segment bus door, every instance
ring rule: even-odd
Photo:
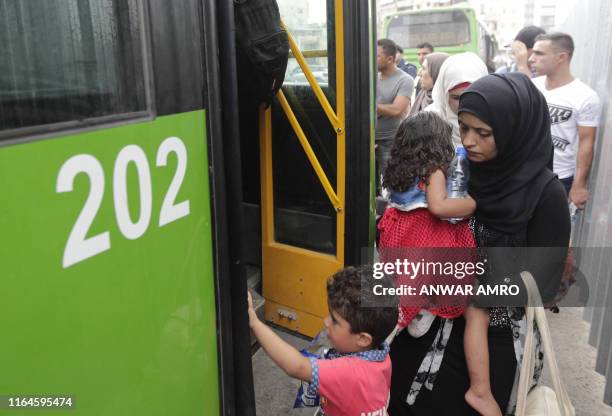
[[[279,1],[281,15],[289,34],[291,53],[284,85],[272,106],[260,112],[261,233],[263,294],[266,299],[265,318],[271,322],[312,337],[322,329],[322,318],[327,315],[326,280],[346,264],[358,263],[358,246],[371,246],[373,209],[372,204],[371,177],[373,142],[373,5],[368,2],[353,2],[345,0],[310,0],[304,8],[291,1]],[[347,252],[347,239],[350,235],[352,239]],[[347,106],[353,112],[347,119]],[[354,100],[347,100],[350,93]]]

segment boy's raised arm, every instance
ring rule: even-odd
[[[271,358],[287,375],[304,381],[311,382],[312,372],[311,364],[309,359],[301,354],[298,350],[283,340],[258,318],[253,307],[251,295],[249,291],[248,296],[248,305],[249,321],[250,327],[261,346]]]

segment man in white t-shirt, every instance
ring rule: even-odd
[[[587,182],[593,159],[595,137],[600,115],[600,102],[596,92],[571,74],[570,63],[574,49],[574,43],[569,35],[561,33],[551,33],[537,36],[529,63],[538,76],[533,82],[545,97],[548,103],[551,120],[551,131],[554,147],[554,171],[565,186],[569,198],[579,209],[583,209],[589,197]]]

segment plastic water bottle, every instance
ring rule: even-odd
[[[456,150],[456,154],[449,167],[447,173],[447,198],[460,199],[468,196],[467,190],[469,178],[469,162],[467,156],[467,152],[464,147],[458,147]],[[464,218],[449,218],[448,221],[452,223],[457,223]]]
[[[569,203],[569,208],[571,224],[572,226],[576,223],[577,211],[578,210],[576,205],[572,202]]]

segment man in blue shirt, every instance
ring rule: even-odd
[[[396,59],[396,66],[403,71],[409,75],[414,79],[417,74],[417,67],[403,59],[403,49],[398,45],[396,45],[397,50]]]

